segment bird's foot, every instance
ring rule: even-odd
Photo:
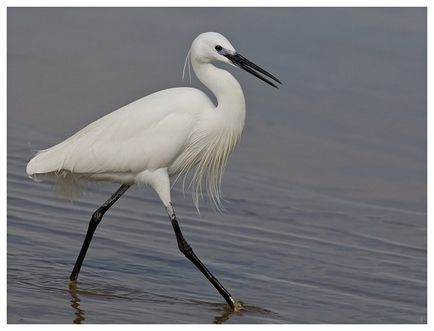
[[[231,301],[230,305],[233,311],[236,312],[240,312],[245,306],[245,304],[241,301],[237,300],[232,297],[230,297],[230,301]]]

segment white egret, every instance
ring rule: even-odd
[[[213,203],[220,205],[220,184],[222,175],[230,155],[239,140],[245,121],[245,100],[240,84],[228,71],[215,67],[212,62],[219,61],[240,67],[272,86],[277,87],[269,78],[280,83],[277,78],[240,55],[225,37],[215,32],[207,32],[196,37],[191,46],[189,56],[193,70],[197,77],[215,96],[218,102],[217,107],[201,90],[186,87],[172,88],[154,93],[129,104],[93,122],[64,141],[48,149],[40,151],[27,165],[27,174],[36,181],[45,180],[55,180],[59,185],[67,186],[82,180],[89,181],[108,181],[122,184],[120,188],[100,207],[92,215],[84,242],[70,277],[70,281],[76,281],[86,253],[96,228],[106,211],[134,184],[153,187],[165,207],[172,223],[180,251],[202,272],[234,310],[241,308],[241,303],[234,299],[198,258],[182,235],[171,200],[170,189],[170,178],[185,174],[194,167],[192,182],[195,192],[195,204],[197,208],[202,187],[202,182],[206,182],[209,196]]]

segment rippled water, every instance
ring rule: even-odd
[[[287,65],[286,50],[275,41],[273,59],[259,50],[257,56],[277,71],[287,84],[277,92],[268,90],[249,77],[242,76],[247,85],[248,120],[243,140],[233,157],[223,183],[226,212],[219,216],[203,203],[200,216],[195,210],[189,194],[174,186],[173,200],[185,236],[201,259],[232,294],[247,305],[240,313],[231,313],[218,293],[178,250],[172,227],[155,193],[133,187],[107,213],[95,235],[76,286],[68,286],[68,277],[80,248],[92,212],[117,189],[117,184],[93,184],[73,203],[63,200],[52,186],[32,182],[25,174],[25,165],[35,151],[53,145],[92,120],[145,93],[139,89],[142,84],[158,89],[174,78],[170,61],[153,83],[147,76],[138,82],[128,78],[135,65],[119,63],[119,50],[99,58],[100,48],[92,49],[94,36],[108,50],[116,30],[120,36],[158,22],[158,18],[179,15],[177,11],[103,10],[15,10],[9,10],[8,29],[8,323],[426,323],[426,144],[424,91],[413,87],[424,84],[423,65],[418,60],[424,25],[424,11],[314,11],[250,10],[247,17],[275,19],[266,29],[275,29],[276,41],[283,32],[299,46],[307,44],[305,51],[297,48],[289,55],[303,70]],[[317,53],[310,52],[313,35],[319,48],[336,56],[354,48],[353,38],[361,53],[352,57],[364,70],[355,69],[351,61],[339,63],[355,74],[334,86],[313,77],[329,77],[325,72],[308,71]],[[136,55],[145,49],[138,45],[135,32],[121,46],[127,49],[123,59],[166,58],[164,48],[157,54]],[[219,14],[230,20],[243,17],[243,11],[201,11],[217,31]],[[281,30],[283,26],[314,20],[328,28],[319,37],[310,24],[303,31]],[[254,40],[246,41],[241,31],[227,36],[255,54]],[[62,47],[78,52],[87,44],[90,56],[74,62],[76,55],[63,53]],[[348,102],[358,109],[342,109],[338,102]],[[186,32],[190,38],[196,28],[191,21]],[[181,20],[198,12],[184,10]],[[403,44],[394,39],[398,34],[406,38]],[[125,23],[111,31],[113,21]],[[175,53],[182,65],[184,51]],[[414,101],[411,113],[405,99]],[[157,37],[145,34],[149,43]],[[369,82],[375,86],[374,90],[362,84]],[[145,71],[158,65],[147,63]],[[185,45],[183,40],[169,46]],[[352,32],[345,35],[345,24]],[[372,69],[372,63],[384,65]],[[263,110],[268,99],[270,109]],[[205,21],[198,24],[204,30]]]

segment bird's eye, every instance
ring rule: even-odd
[[[223,49],[222,46],[218,45],[215,46],[216,51],[221,51]]]

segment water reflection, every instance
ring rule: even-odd
[[[75,324],[79,324],[86,319],[85,316],[85,312],[84,310],[80,308],[80,299],[78,295],[77,287],[76,282],[70,282],[69,285],[69,292],[71,296],[71,306],[74,310],[75,318],[73,319],[73,323]]]
[[[77,282],[69,282],[68,291],[71,297],[70,301],[70,305],[73,309],[74,313],[74,318],[72,322],[75,324],[80,324],[86,319],[86,315],[85,311],[80,306],[80,294],[84,294],[84,295],[88,294],[101,295],[96,293],[84,291],[77,288]],[[233,316],[242,316],[244,308],[241,310],[234,312],[230,306],[226,304],[221,305],[221,311],[218,315],[214,317],[212,323],[217,324],[221,324],[227,321]]]
[[[223,306],[223,310],[221,314],[216,316],[214,319],[213,323],[216,324],[221,324],[225,322],[231,317],[234,315],[238,315],[241,316],[242,314],[242,310],[240,311],[236,311],[234,312],[230,306],[226,304]]]

